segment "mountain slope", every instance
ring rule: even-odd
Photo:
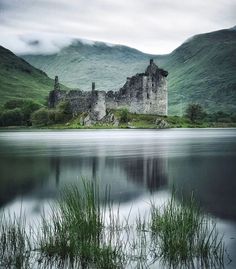
[[[31,98],[45,104],[45,99],[49,92],[53,86],[53,80],[48,77],[43,71],[39,70],[32,66],[24,60],[14,54],[10,51],[1,46],[0,47],[0,97],[0,105],[4,104],[8,100],[14,98]]]
[[[181,106],[185,107],[188,103],[193,102],[199,103],[210,111],[214,111],[221,110],[227,112],[236,112],[236,31],[232,29],[229,29],[196,36],[187,41],[169,55],[165,63],[163,63],[164,67],[170,72],[169,78],[169,89],[171,112],[175,114],[181,111]]]
[[[91,81],[95,81],[98,89],[110,90],[113,89],[118,89],[124,84],[126,77],[142,71],[147,65],[151,55],[145,54],[137,50],[124,46],[115,45],[114,47],[101,42],[96,42],[92,45],[87,44],[75,39],[73,44],[63,49],[59,53],[52,55],[23,55],[22,57],[33,65],[45,71],[51,78],[58,74],[61,81],[68,86],[85,90],[91,90]]]
[[[170,54],[161,56],[145,54],[139,51],[123,46],[112,46],[99,42],[89,45],[77,40],[71,45],[63,49],[57,54],[47,56],[39,55],[24,55],[23,58],[35,66],[45,71],[51,78],[57,74],[62,82],[68,86],[89,90],[91,86],[91,82],[95,81],[98,89],[108,90],[120,88],[124,83],[127,77],[139,72],[143,72],[152,56],[159,66],[169,71],[168,81],[169,83],[169,114],[181,114],[189,103],[196,102],[201,104],[206,109],[211,112],[221,110],[227,112],[236,112],[236,32],[233,28],[195,36],[188,40]]]

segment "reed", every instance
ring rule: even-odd
[[[138,215],[135,224],[130,224],[129,217],[122,220],[119,208],[115,211],[114,206],[109,196],[109,188],[106,192],[105,201],[101,202],[98,185],[93,182],[83,180],[83,187],[79,188],[78,185],[72,185],[64,189],[55,204],[51,205],[50,216],[42,216],[37,235],[33,238],[31,230],[26,230],[26,221],[23,215],[19,218],[2,215],[0,219],[0,268],[82,268],[112,269],[125,268],[149,268],[161,263],[161,268],[224,268],[225,249],[223,241],[220,237],[215,225],[210,218],[202,213],[192,196],[189,201],[178,201],[174,192],[167,203],[160,207],[151,202],[150,214],[145,216]]]
[[[193,196],[191,198],[188,202],[184,201],[180,203],[176,202],[175,193],[173,193],[171,198],[161,209],[152,204],[151,213],[151,227],[153,246],[153,250],[158,258],[160,258],[164,263],[168,264],[173,268],[180,265],[187,268],[191,267],[196,268],[196,264],[201,264],[205,266],[201,268],[212,268],[208,265],[215,265],[219,267],[223,265],[224,261],[224,253],[225,251],[223,242],[218,233],[215,226],[211,222],[209,217],[204,215],[197,206]]]
[[[113,228],[105,229],[105,222],[104,218],[105,214],[104,210],[109,205],[100,206],[99,189],[95,183],[83,180],[83,187],[81,190],[75,185],[69,187],[63,190],[61,197],[56,206],[52,207],[51,223],[47,222],[45,218],[43,219],[42,230],[40,241],[40,249],[44,257],[54,262],[59,263],[69,260],[71,264],[76,264],[82,268],[89,268],[92,266],[96,266],[96,268],[120,268],[121,259],[123,263],[123,254],[120,245],[115,244],[110,240],[105,240],[109,237],[107,233],[111,235],[114,234]]]
[[[19,219],[15,217],[6,216],[4,213],[0,218],[0,268],[17,268],[15,269],[25,268],[25,269],[30,267],[30,259],[31,251],[32,247],[30,239],[30,235],[26,232],[26,228],[25,216],[21,216]]]

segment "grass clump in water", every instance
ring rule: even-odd
[[[110,242],[106,242],[105,226],[104,221],[104,209],[101,208],[99,198],[99,189],[95,183],[83,181],[83,187],[81,191],[77,186],[72,186],[64,190],[58,203],[56,208],[52,208],[52,222],[50,225],[44,218],[42,228],[42,235],[40,241],[40,247],[41,251],[46,258],[58,263],[69,261],[80,268],[91,268],[91,266],[95,266],[97,268],[120,268],[121,260],[123,256],[120,248]]]
[[[9,216],[7,217],[3,214],[0,219],[0,268],[30,268],[30,262],[31,246],[30,237],[27,233],[25,227],[25,219],[22,215],[18,220],[16,217],[12,218]]]
[[[34,247],[31,247],[32,238],[31,234],[27,234],[24,218],[10,218],[1,217],[0,222],[0,268],[31,268],[30,262],[38,263],[39,268],[94,268],[98,269],[139,268],[154,268],[159,262],[163,263],[163,268],[223,268],[225,252],[224,245],[209,217],[204,216],[192,197],[188,202],[178,203],[174,193],[169,201],[161,207],[151,203],[150,215],[138,216],[134,225],[129,223],[129,217],[122,222],[118,208],[117,212],[114,211],[114,206],[107,195],[104,203],[102,204],[99,195],[99,187],[93,182],[83,180],[83,187],[79,188],[76,184],[63,190],[61,197],[51,209],[51,214],[49,218],[43,217],[39,233],[35,238]]]
[[[182,266],[196,268],[197,264],[201,264],[200,268],[211,268],[217,266],[222,266],[224,261],[224,245],[218,234],[215,225],[212,224],[208,217],[203,215],[192,197],[188,203],[182,201],[182,203],[178,203],[174,200],[176,194],[172,194],[172,198],[162,208],[158,208],[152,203],[150,228],[152,235],[154,256],[161,259],[164,263],[169,264],[170,267]]]

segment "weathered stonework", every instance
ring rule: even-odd
[[[55,77],[54,90],[52,90],[49,94],[49,100],[48,104],[49,108],[53,108],[57,106],[56,105],[61,101],[64,100],[66,96],[66,92],[61,90],[60,91],[59,79],[58,81],[58,76]]]
[[[91,108],[90,110],[92,118],[96,119],[97,120],[101,120],[106,114],[106,99],[105,101],[106,92],[104,91],[96,91],[94,88],[92,91],[92,95]]]
[[[49,99],[49,107],[52,108],[56,106],[60,101],[65,100],[69,101],[74,115],[84,112],[88,112],[92,120],[101,120],[106,114],[106,109],[114,109],[127,108],[130,112],[140,114],[146,114],[167,115],[168,104],[167,89],[167,84],[166,79],[168,72],[159,68],[151,59],[149,65],[144,73],[136,74],[135,76],[128,78],[123,87],[117,91],[107,91],[109,92],[95,90],[95,82],[92,83],[92,91],[88,92],[76,90],[72,90],[68,92],[60,90],[60,87],[58,81],[58,77],[55,77],[55,83],[54,90],[50,92]]]

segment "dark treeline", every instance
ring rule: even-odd
[[[36,102],[31,99],[14,99],[7,101],[4,105],[0,110],[0,126],[42,126],[46,126],[58,123],[64,123],[72,118],[72,113],[68,102],[62,102],[54,109],[50,109]]]

